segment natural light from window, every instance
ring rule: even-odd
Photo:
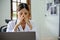
[[[13,10],[13,15],[12,19],[14,20],[18,17],[16,15],[17,11],[16,13],[17,5],[21,2],[22,3],[26,3],[26,0],[13,0],[12,4]]]
[[[22,3],[26,3],[26,0],[21,0]]]

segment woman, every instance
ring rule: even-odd
[[[35,31],[37,36],[37,40],[38,40],[37,30],[37,26],[35,26],[35,25],[31,20],[31,13],[29,13],[29,9],[27,4],[26,3],[22,3],[20,4],[19,5],[17,11],[17,20],[13,21],[15,20],[9,22],[7,27],[7,31],[5,32],[24,32]],[[34,24],[34,25],[33,26],[33,24]]]
[[[23,3],[19,4],[17,11],[17,20],[15,21],[10,21],[8,24],[6,33],[7,32],[13,32],[26,31],[31,31],[36,27],[32,27],[34,26],[30,19],[31,19],[31,13],[29,13],[29,9],[27,4],[26,3]],[[34,31],[35,31],[35,30],[34,29]]]

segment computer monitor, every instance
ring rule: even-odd
[[[0,40],[36,40],[36,36],[35,32],[0,32]]]

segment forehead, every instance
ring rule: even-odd
[[[30,12],[26,9],[24,8],[19,11],[17,12]]]

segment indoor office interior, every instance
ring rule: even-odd
[[[17,11],[16,13],[17,6],[21,3],[27,3],[29,7],[29,12],[30,12],[32,16],[32,20],[35,21],[35,22],[37,25],[38,30],[39,34],[39,40],[60,40],[60,36],[59,38],[60,34],[60,30],[59,32],[60,28],[59,22],[60,24],[59,19],[60,21],[59,17],[60,19],[59,13],[60,15],[60,0],[0,0],[0,32],[6,32],[7,26],[7,25],[9,22],[9,21],[17,19],[16,15]]]

